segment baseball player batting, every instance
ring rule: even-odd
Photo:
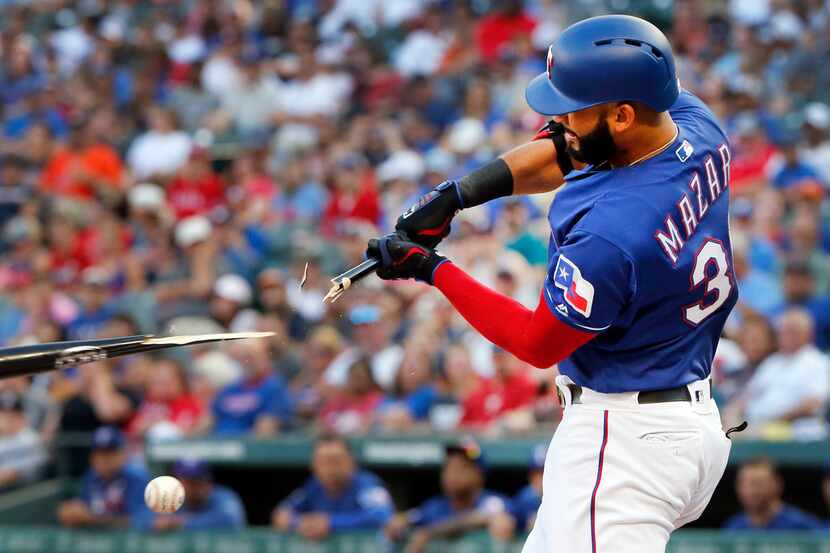
[[[665,36],[653,25],[636,17],[613,15],[586,19],[567,28],[549,49],[546,72],[535,78],[526,89],[526,100],[535,111],[555,118],[537,137],[459,180],[441,183],[399,218],[395,233],[369,242],[368,255],[379,260],[378,276],[384,279],[416,278],[436,286],[475,329],[494,343],[537,367],[559,366],[557,385],[565,411],[548,451],[544,469],[543,500],[523,553],[664,552],[672,530],[700,517],[725,469],[731,445],[711,394],[710,369],[718,338],[739,294],[733,276],[728,220],[730,149],[723,129],[705,103],[679,86],[672,50]],[[502,196],[550,191],[564,184],[548,211],[551,230],[548,271],[535,311],[482,285],[432,248],[447,235],[455,212]]]

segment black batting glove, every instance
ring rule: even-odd
[[[413,278],[433,285],[433,275],[438,266],[448,260],[431,249],[416,243],[396,233],[392,233],[382,237],[369,240],[366,252],[367,257],[378,259],[381,263],[376,273],[380,278],[385,280]]]
[[[420,197],[415,204],[408,209],[398,218],[395,228],[396,232],[402,233],[414,242],[432,249],[450,233],[451,222],[456,213],[463,208],[461,192],[458,182],[450,180],[442,183],[428,193]]]

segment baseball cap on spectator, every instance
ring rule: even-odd
[[[220,350],[215,349],[197,357],[192,364],[192,374],[206,380],[216,389],[221,388],[237,380],[242,374],[242,368],[238,362],[232,357],[226,353]]]
[[[156,210],[162,207],[165,202],[165,198],[164,191],[157,185],[150,183],[140,183],[133,187],[128,194],[128,203],[131,209],[135,209]]]
[[[212,226],[209,220],[203,216],[195,215],[182,220],[176,225],[174,233],[176,245],[181,248],[187,248],[203,241],[210,237],[212,230]]]
[[[212,480],[212,472],[210,466],[204,461],[197,459],[183,459],[174,463],[171,471],[172,475],[178,478],[192,480]]]
[[[384,183],[396,180],[405,180],[417,182],[422,178],[425,169],[425,165],[421,156],[417,153],[411,150],[400,150],[393,153],[383,162],[377,168],[377,175],[380,182]]]
[[[381,318],[381,312],[379,306],[368,304],[364,304],[353,307],[349,313],[349,322],[354,325],[376,324]]]
[[[125,439],[123,433],[118,428],[111,426],[106,426],[98,428],[94,433],[92,440],[92,448],[95,450],[114,450],[119,449],[125,445]]]
[[[26,217],[20,216],[16,216],[8,221],[3,230],[3,238],[7,243],[15,244],[27,240],[38,240],[40,237],[40,228],[36,221]]]
[[[730,207],[731,214],[736,218],[745,220],[751,217],[753,210],[753,202],[748,198],[740,197],[734,199]]]
[[[484,125],[480,120],[473,118],[465,118],[458,121],[451,126],[448,136],[448,145],[453,152],[467,155],[471,154],[480,148],[484,143],[486,139],[486,130]]]
[[[0,395],[0,412],[23,412],[23,404],[22,399],[19,394],[11,390],[4,390]]]
[[[252,293],[251,286],[244,277],[236,274],[226,274],[219,277],[215,282],[213,291],[216,296],[241,305],[248,305],[252,299]]]
[[[425,161],[427,172],[436,173],[442,175],[447,175],[452,171],[456,164],[456,160],[452,154],[441,148],[433,148],[425,154]]]
[[[483,471],[487,470],[486,460],[479,444],[471,437],[464,437],[454,442],[448,443],[445,447],[445,459],[452,455],[460,455],[470,462],[474,464]]]
[[[346,218],[337,222],[337,230],[339,235],[345,238],[369,238],[378,234],[378,230],[376,226],[370,222],[363,219],[355,218]]]
[[[785,10],[781,10],[774,14],[770,20],[768,28],[766,30],[766,38],[772,41],[783,41],[790,42],[797,41],[801,36],[803,32],[803,25],[798,17],[792,12]]]
[[[109,278],[110,276],[107,270],[101,267],[92,266],[83,270],[81,274],[81,282],[86,285],[93,286],[106,286],[109,282]]]
[[[830,107],[822,103],[814,102],[807,105],[804,110],[804,122],[818,129],[827,130],[830,126]]]
[[[538,444],[533,450],[531,457],[530,470],[541,470],[544,468],[545,460],[547,452],[547,446],[544,444]]]

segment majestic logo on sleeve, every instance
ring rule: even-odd
[[[594,287],[589,281],[582,277],[580,270],[575,264],[564,256],[560,255],[555,268],[554,282],[557,288],[564,290],[564,300],[579,313],[585,317],[590,317],[594,295]]]

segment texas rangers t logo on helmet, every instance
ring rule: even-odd
[[[576,265],[564,256],[560,255],[555,268],[554,282],[557,288],[564,290],[564,300],[579,313],[585,317],[590,317],[594,295],[594,287],[589,281],[582,277],[580,270]]]
[[[553,52],[552,50],[553,46],[550,46],[548,52],[546,64],[548,79],[552,81],[552,70],[554,63]]]

